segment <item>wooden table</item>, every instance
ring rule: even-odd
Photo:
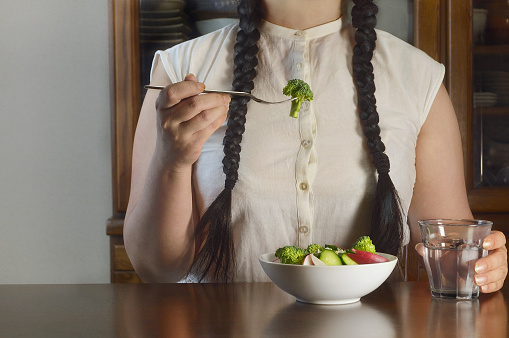
[[[332,306],[302,304],[270,283],[241,283],[228,285],[214,284],[148,284],[34,285],[0,285],[0,337],[233,337],[436,337],[487,337],[492,338],[508,336],[508,317],[509,289],[506,282],[505,290],[489,295],[481,295],[477,301],[463,301],[431,300],[428,283],[416,282],[383,284],[380,288],[353,304]]]

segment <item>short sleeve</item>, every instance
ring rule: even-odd
[[[182,43],[165,50],[160,50],[155,53],[150,76],[151,82],[159,65],[162,64],[169,78],[172,83],[183,81],[187,74],[193,73],[199,81],[207,85],[219,81],[227,80],[231,86],[231,77],[230,73],[224,74],[218,71],[230,68],[233,60],[233,53],[235,40],[238,29],[238,24],[231,24],[223,28],[200,37]]]
[[[428,115],[432,105],[440,87],[443,82],[445,71],[444,65],[436,61],[424,52],[410,45],[406,45],[402,50],[402,57],[405,61],[402,65],[403,68],[402,73],[408,96],[414,98],[417,108],[420,125],[423,125]]]
[[[155,53],[154,58],[152,63],[152,67],[150,76],[151,83],[155,75],[154,74],[160,64],[162,65],[166,73],[169,78],[171,83],[176,83],[182,81],[183,77],[179,75],[175,69],[173,62],[174,63],[176,57],[175,55],[175,50],[170,49],[164,51],[160,50]]]
[[[378,64],[374,66],[381,76],[384,85],[393,88],[386,93],[392,102],[406,102],[407,106],[415,114],[415,122],[417,127],[420,128],[426,119],[436,96],[444,78],[445,70],[444,65],[438,62],[421,50],[386,32],[377,30],[378,37],[375,52],[375,60]]]
[[[442,64],[437,62],[430,58],[429,57],[428,63],[429,61],[427,76],[423,77],[423,82],[420,84],[426,87],[421,91],[426,94],[423,99],[420,119],[421,118],[420,125],[424,124],[433,103],[441,85],[443,81],[445,73],[445,66]]]

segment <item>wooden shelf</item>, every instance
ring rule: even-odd
[[[195,21],[222,18],[239,18],[238,12],[234,11],[230,12],[220,11],[191,11],[191,16]]]
[[[474,109],[475,113],[491,116],[508,116],[509,118],[509,107],[475,107]]]
[[[475,56],[486,55],[502,55],[506,54],[509,55],[509,45],[481,45],[479,46],[474,46],[473,51]]]
[[[106,229],[107,235],[123,235],[124,216],[120,216],[118,217],[113,217],[107,220]]]

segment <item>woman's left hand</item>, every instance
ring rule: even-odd
[[[507,250],[506,245],[506,239],[503,233],[499,231],[492,231],[490,235],[486,236],[483,242],[484,249],[488,250],[488,256],[481,258],[476,262],[475,267],[476,274],[475,277],[475,282],[480,288],[481,292],[485,293],[489,293],[497,291],[501,289],[508,272]]]

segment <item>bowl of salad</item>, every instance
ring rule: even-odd
[[[313,244],[305,248],[290,245],[278,249],[274,252],[264,254],[259,257],[260,264],[267,275],[280,289],[296,297],[298,302],[317,304],[347,304],[356,302],[379,287],[391,274],[397,263],[397,257],[389,254],[376,252],[375,247],[368,236],[362,236],[349,248],[343,248],[332,245],[325,245]]]

